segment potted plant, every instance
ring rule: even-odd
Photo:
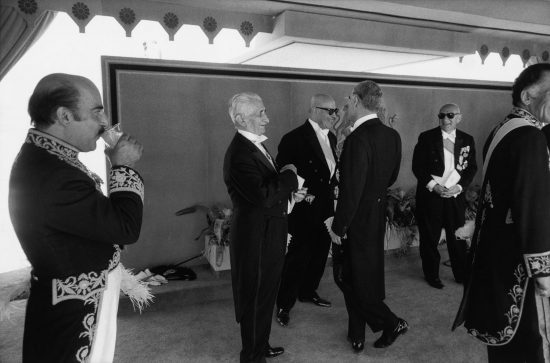
[[[199,234],[194,240],[204,238],[205,246],[203,254],[208,261],[214,271],[230,270],[229,243],[229,234],[231,223],[232,209],[221,204],[215,204],[210,207],[202,205],[195,205],[176,212],[177,216],[201,211],[205,212],[206,216],[207,225]]]
[[[475,222],[478,204],[479,196],[481,189],[480,185],[470,185],[467,189],[465,193],[466,204],[465,217],[465,225],[457,229],[455,233],[456,238],[466,240],[469,245],[474,232],[475,226]]]
[[[386,249],[395,249],[397,255],[404,255],[408,254],[410,248],[418,238],[418,230],[414,214],[416,200],[415,199],[415,193],[412,189],[407,192],[400,188],[388,189],[387,197],[386,222]]]

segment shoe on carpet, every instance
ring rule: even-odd
[[[355,353],[359,353],[363,351],[364,349],[364,341],[354,340],[348,337],[348,340],[351,344],[352,348]]]
[[[276,357],[284,353],[284,348],[282,347],[271,347],[269,344],[268,346],[265,353],[265,357],[267,358],[271,358]]]
[[[276,314],[276,319],[280,326],[286,327],[289,323],[290,318],[289,314],[289,310],[285,309],[278,309],[277,316]]]
[[[300,297],[298,298],[300,302],[310,302],[318,306],[325,307],[331,307],[331,302],[320,297],[316,294],[314,296],[310,297]]]
[[[398,318],[397,326],[393,330],[389,331],[384,330],[380,338],[374,342],[374,347],[379,348],[384,348],[389,346],[393,344],[399,335],[403,335],[408,331],[409,327],[408,323],[404,319]]]
[[[439,289],[443,289],[444,285],[440,279],[438,278],[434,278],[436,279],[426,279],[427,283],[432,287]]]

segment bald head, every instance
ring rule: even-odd
[[[312,121],[317,123],[321,129],[331,129],[333,125],[336,121],[337,115],[337,110],[335,100],[331,96],[324,94],[317,94],[311,97],[310,104],[309,117]]]
[[[326,104],[334,103],[334,99],[330,96],[325,94],[317,94],[313,96],[312,97],[310,101],[310,108],[312,109],[316,107],[325,107]]]
[[[440,127],[445,132],[449,133],[456,129],[458,124],[461,120],[461,114],[460,109],[458,105],[453,103],[447,103],[441,107],[438,116]]]
[[[55,73],[46,76],[39,81],[30,98],[28,106],[28,112],[31,118],[31,122],[39,129],[47,128],[55,122],[56,112],[59,107],[64,107],[75,113],[77,113],[79,99],[81,95],[81,90],[86,89],[97,91],[95,85],[88,79],[81,76],[59,73]]]

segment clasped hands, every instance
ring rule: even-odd
[[[449,188],[447,188],[439,184],[436,184],[433,189],[433,191],[439,195],[444,198],[448,198],[452,197],[461,192],[461,188],[457,185],[455,185]]]

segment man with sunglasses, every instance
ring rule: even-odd
[[[420,242],[419,248],[424,276],[429,285],[441,290],[444,286],[439,276],[440,255],[438,249],[442,228],[445,229],[446,241],[453,274],[456,282],[463,283],[466,258],[466,242],[455,238],[455,231],[465,223],[465,215],[466,201],[463,192],[468,188],[477,170],[474,140],[472,136],[456,129],[462,118],[458,105],[450,103],[442,106],[437,116],[439,120],[439,127],[421,133],[414,151],[412,165],[412,170],[418,181],[416,196],[416,210],[415,215],[418,223]]]
[[[374,81],[364,81],[355,86],[347,104],[347,115],[353,122],[350,133],[345,140],[339,166],[340,175],[338,201],[331,232],[333,259],[333,270],[335,282],[343,292],[348,313],[348,330],[347,335],[354,352],[359,353],[364,349],[365,331],[367,323],[373,332],[384,331],[374,344],[375,348],[385,348],[394,343],[397,338],[408,330],[408,323],[394,314],[384,302],[385,296],[384,265],[384,247],[386,199],[387,188],[393,184],[398,176],[401,158],[401,140],[397,131],[383,124],[376,114],[384,105],[382,90]]]
[[[335,152],[336,138],[330,131],[336,121],[338,110],[335,105],[335,101],[330,95],[318,94],[311,98],[309,110],[309,118],[300,126],[283,136],[278,148],[277,162],[281,165],[294,164],[300,172],[300,176],[305,179],[304,185],[308,194],[305,201],[295,205],[289,217],[289,233],[292,237],[286,255],[282,278],[277,300],[277,322],[282,326],[287,326],[290,319],[289,314],[297,299],[303,302],[309,302],[322,307],[330,307],[332,303],[318,296],[316,291],[324,272],[330,246],[330,237],[324,224],[325,220],[334,214],[334,187],[336,183],[336,156]]]

